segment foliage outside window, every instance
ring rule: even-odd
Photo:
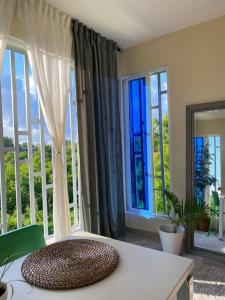
[[[22,50],[20,51],[8,48],[5,52],[2,74],[1,85],[0,110],[0,137],[1,141],[0,150],[0,161],[1,167],[0,180],[0,194],[1,198],[0,213],[0,229],[4,232],[33,223],[43,224],[45,236],[53,234],[53,207],[52,162],[52,142],[45,124],[39,103],[33,78],[26,53]],[[79,190],[78,149],[75,94],[75,80],[74,71],[72,67],[71,72],[71,88],[68,100],[64,153],[64,158],[67,163],[67,176],[71,222],[73,226],[79,226]]]

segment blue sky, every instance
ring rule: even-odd
[[[215,139],[216,145],[214,145],[214,136],[210,136],[208,137],[209,147],[209,151],[211,155],[211,158],[210,173],[213,177],[214,175],[218,181],[217,185],[218,187],[221,186],[221,151],[220,136],[216,136]],[[216,161],[214,158],[214,154],[216,154]],[[216,146],[216,153],[213,151],[215,151],[215,147],[213,146]],[[215,168],[216,170],[216,174],[214,174]]]
[[[157,75],[153,75],[150,77],[151,85],[151,102],[152,106],[154,106],[158,105],[158,80]],[[168,114],[168,97],[167,93],[161,95],[162,113],[163,115]],[[166,91],[167,89],[167,74],[168,73],[164,72],[160,74],[161,88],[162,91]],[[153,109],[152,114],[153,112],[153,118],[159,118],[157,109]]]
[[[135,116],[134,123],[134,128],[136,125],[137,127],[140,122],[139,118],[140,116],[135,112],[139,111],[139,80],[131,80],[132,88],[132,98],[137,101],[133,101]],[[151,89],[150,87],[151,106],[156,106],[159,104],[158,101],[158,78],[157,74],[154,74],[150,76]],[[166,92],[165,94],[161,94],[162,115],[168,115],[168,96]],[[166,72],[162,72],[161,74],[160,72],[160,77],[161,91],[167,91],[167,74]],[[152,111],[152,117],[159,120],[159,109],[157,108],[153,108]],[[139,131],[139,127],[134,130]],[[141,81],[143,85],[145,81]]]
[[[10,55],[10,51],[6,49],[5,53],[3,66],[1,80],[2,103],[3,117],[3,128],[4,136],[7,136],[13,138],[13,124],[12,105],[11,86]],[[26,116],[25,99],[25,88],[24,65],[24,55],[16,52],[15,57],[15,62],[16,84],[17,107],[18,113],[18,126],[19,130],[26,130],[27,128]],[[37,92],[35,86],[34,81],[31,70],[29,69],[30,100],[31,112],[31,119],[38,119],[38,101]],[[39,125],[32,124],[32,140],[34,144],[39,144],[40,137],[39,134]],[[70,127],[69,110],[67,107],[66,134],[66,139],[70,139]],[[74,71],[71,75],[71,88],[73,95],[73,100],[75,103],[75,90]],[[51,140],[48,131],[45,124],[45,142],[50,144]],[[24,137],[19,141],[22,142],[27,139]],[[74,123],[74,128],[76,128],[76,119]],[[75,106],[72,107],[75,109]],[[76,115],[74,112],[74,116]]]
[[[10,50],[6,50],[5,53],[3,66],[1,79],[2,87],[2,99],[3,121],[3,128],[4,136],[7,136],[13,138],[13,122],[12,107],[11,86],[10,55]],[[16,52],[15,57],[16,86],[17,105],[18,113],[18,126],[19,130],[26,130],[27,128],[26,116],[25,99],[25,91],[24,60],[24,55]],[[31,119],[38,119],[38,99],[34,81],[31,71],[29,67],[29,79],[30,93]],[[158,101],[158,88],[157,75],[151,75],[151,97],[152,105],[157,105]],[[39,128],[38,124],[32,124],[32,142],[35,144],[39,144],[40,137]],[[167,93],[161,96],[162,102],[162,113],[167,115],[168,111],[168,106]],[[70,128],[69,109],[67,106],[66,134],[66,139],[70,139]],[[164,71],[161,75],[161,86],[162,90],[167,90],[167,75]],[[73,98],[73,102],[75,102],[75,88],[74,71],[71,75],[71,87]],[[45,125],[45,142],[50,144],[51,140],[47,129]],[[158,118],[157,110],[153,109],[153,117]],[[21,137],[20,142],[26,141],[26,137]],[[76,118],[73,126],[76,130]],[[75,111],[74,112],[74,119],[76,116]],[[73,109],[75,110],[75,104]]]

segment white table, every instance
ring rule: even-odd
[[[69,300],[146,300],[158,300],[175,299],[178,291],[184,283],[187,277],[191,272],[194,266],[194,261],[190,259],[168,254],[158,251],[99,236],[86,233],[79,233],[70,238],[89,238],[107,243],[116,248],[120,256],[120,261],[118,266],[114,272],[107,278],[97,283],[90,286],[78,289],[65,291],[52,291],[33,287],[32,291],[28,285],[19,281],[13,283],[14,287],[14,293],[13,300],[54,300],[62,299]],[[6,281],[22,279],[21,271],[21,265],[24,259],[24,257],[14,261],[5,277]]]

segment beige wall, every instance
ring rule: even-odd
[[[15,12],[12,23],[10,30],[10,36],[11,36],[18,39],[23,40],[23,35],[21,27],[20,21],[17,15],[17,9],[16,7]]]
[[[170,117],[171,135],[171,167],[172,189],[179,196],[184,198],[186,189],[186,113],[185,111],[186,105],[225,99],[225,17],[221,17],[212,21],[182,30],[124,50],[120,62],[120,74],[125,75],[139,73],[143,71],[149,71],[168,66],[169,86]]]

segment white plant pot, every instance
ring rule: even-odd
[[[160,225],[158,228],[159,233],[162,246],[164,252],[170,253],[173,254],[180,255],[181,251],[182,244],[183,242],[185,229],[183,227],[179,227],[176,234],[173,231],[173,229],[171,225]]]
[[[2,282],[0,282],[0,289],[5,289],[5,292],[0,296],[0,300],[7,300],[8,291],[7,288],[7,284],[6,284]]]

